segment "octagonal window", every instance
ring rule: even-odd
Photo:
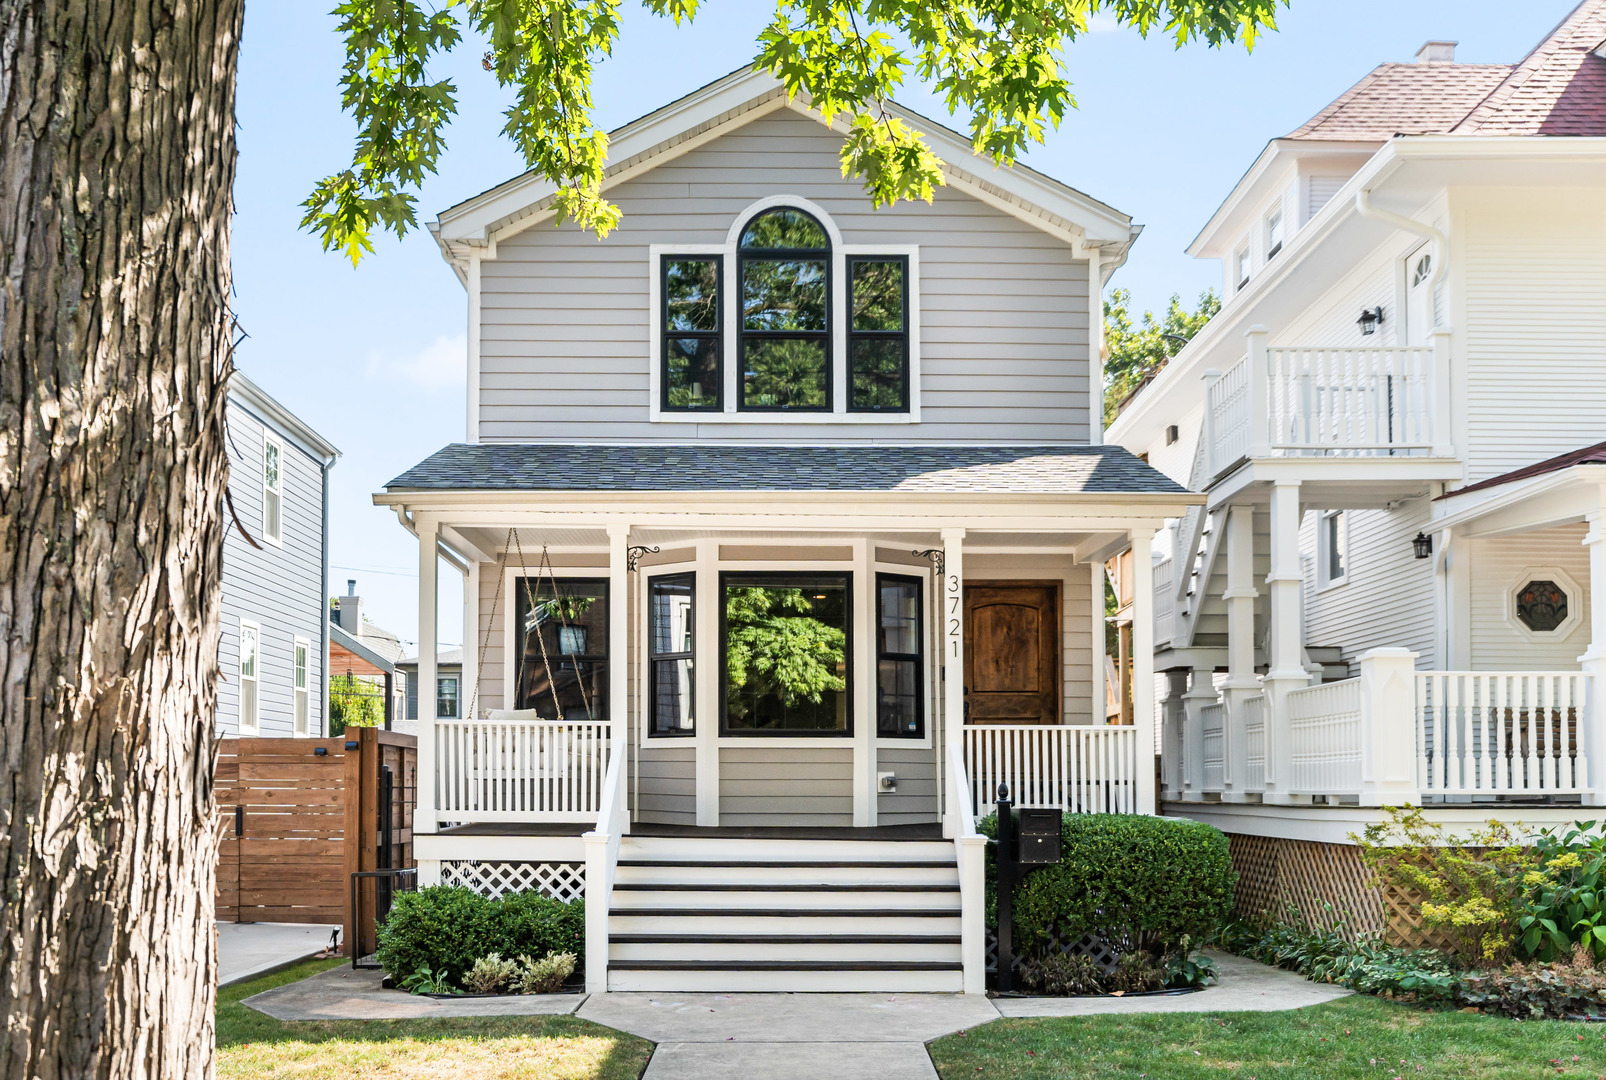
[[[1568,598],[1566,593],[1556,582],[1546,579],[1536,579],[1526,583],[1516,594],[1516,613],[1519,620],[1533,632],[1554,632],[1568,619]]]

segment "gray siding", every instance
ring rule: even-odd
[[[638,810],[638,819],[642,821],[686,825],[696,825],[695,781],[696,777],[695,744],[690,738],[649,739],[640,751]]]
[[[721,747],[720,752],[720,824],[732,826],[853,826],[852,786],[853,748],[788,746],[785,739],[755,740],[754,747]]]
[[[655,440],[796,441],[1036,440],[1085,442],[1088,434],[1087,267],[1066,244],[953,188],[939,188],[932,206],[914,202],[874,212],[858,181],[840,176],[840,138],[810,119],[785,111],[761,118],[609,192],[624,212],[622,226],[601,242],[571,226],[537,225],[505,241],[481,268],[480,431],[481,441]],[[832,216],[848,245],[920,245],[922,420],[921,424],[725,424],[649,423],[649,243],[722,244],[737,215],[760,198],[790,194],[816,202]]]
[[[238,667],[241,618],[261,624],[258,677],[259,735],[284,737],[293,734],[294,638],[301,637],[309,643],[308,732],[316,736],[324,731],[323,623],[325,608],[322,541],[323,479],[321,465],[281,432],[282,546],[276,547],[260,539],[263,525],[263,450],[267,429],[263,420],[232,395],[227,408],[227,450],[231,467],[230,490],[233,507],[241,523],[261,545],[260,550],[247,544],[230,521],[224,537],[218,699],[216,730],[221,735],[238,735]]]
[[[877,752],[877,772],[891,771],[897,774],[897,792],[877,794],[877,823],[883,825],[911,824],[936,821],[938,784],[935,749],[916,747],[880,747]]]

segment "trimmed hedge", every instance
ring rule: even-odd
[[[463,886],[435,886],[397,895],[387,919],[379,931],[377,961],[397,983],[413,975],[421,966],[437,972],[444,969],[455,986],[478,959],[493,953],[511,959],[526,955],[538,960],[550,953],[573,953],[583,966],[585,927],[583,899],[563,903],[530,891],[508,894],[500,899],[489,899]]]
[[[1203,823],[1143,815],[1066,814],[1062,822],[1062,862],[1033,870],[1017,885],[1013,898],[1013,941],[1016,955],[1027,957],[1044,952],[1054,939],[1075,940],[1090,931],[1100,932],[1121,952],[1143,949],[1161,957],[1177,950],[1184,935],[1197,943],[1217,933],[1230,919],[1235,882],[1225,834]],[[990,849],[987,864],[987,924],[996,929],[996,852]],[[996,838],[997,818],[990,814],[977,828],[988,837]]]

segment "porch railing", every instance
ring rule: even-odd
[[[1581,793],[1588,788],[1588,764],[1582,726],[1586,713],[1587,676],[1579,672],[1460,672],[1421,672],[1416,679],[1418,783],[1424,793],[1455,795],[1522,794],[1543,795]]]
[[[1136,813],[1137,729],[1132,726],[969,725],[964,728],[966,769],[971,781],[971,801],[978,808],[992,804],[999,784],[1007,784],[1016,806],[1057,808],[1068,812]]]
[[[1218,702],[1203,707],[1201,711],[1201,767],[1203,790],[1210,792],[1220,792],[1223,787],[1225,771],[1225,735],[1227,712],[1225,704]]]
[[[1353,794],[1359,792],[1361,779],[1361,685],[1359,677],[1292,691],[1285,695],[1292,789],[1301,794]]]
[[[1172,559],[1168,557],[1154,563],[1152,572],[1154,599],[1154,640],[1157,646],[1168,643],[1173,639],[1175,618],[1176,594]]]
[[[1243,787],[1245,791],[1264,791],[1266,764],[1266,730],[1267,702],[1264,695],[1256,695],[1243,700],[1244,720],[1243,724],[1245,773]]]
[[[435,807],[439,821],[462,823],[524,821],[595,821],[602,808],[603,788],[611,754],[611,724],[606,721],[529,721],[437,720],[434,726]]]

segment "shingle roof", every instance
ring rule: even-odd
[[[1606,464],[1606,441],[1568,452],[1546,460],[1502,474],[1447,492],[1438,498],[1445,499],[1467,493],[1538,476],[1585,464]]]
[[[633,492],[798,491],[1042,494],[1185,493],[1185,489],[1120,446],[1018,446],[860,445],[834,447],[790,446],[551,444],[450,444],[390,482],[388,491],[629,491]]]
[[[1606,39],[1606,0],[1584,0],[1517,65],[1477,65],[1439,62],[1382,64],[1286,138],[1300,140],[1385,141],[1397,135],[1446,134],[1504,136],[1517,135],[1606,136],[1606,58],[1594,54]]]

